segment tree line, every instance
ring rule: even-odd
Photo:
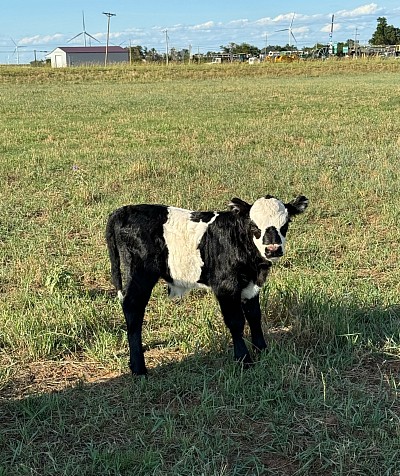
[[[203,55],[197,55],[188,49],[177,50],[176,48],[171,48],[168,53],[169,59],[173,61],[187,61],[193,58],[200,61],[200,57],[211,57],[221,52],[232,55],[259,56],[262,54],[267,54],[271,51],[295,51],[299,49],[296,46],[287,44],[285,45],[266,45],[263,49],[245,42],[238,44],[232,42],[227,45],[220,45],[220,52],[214,52],[210,51]],[[382,46],[400,44],[400,28],[389,25],[385,17],[379,17],[377,20],[377,27],[368,44]],[[156,50],[137,45],[129,47],[130,59],[131,62],[152,61],[160,62],[164,60],[166,53],[161,53]],[[337,54],[342,55],[344,47],[353,48],[357,41],[349,38],[346,42],[337,42]],[[303,48],[302,51],[307,54],[321,48],[326,45],[318,43],[312,47]]]

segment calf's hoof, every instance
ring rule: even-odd
[[[266,350],[267,348],[267,346],[265,342],[264,343],[260,342],[261,343],[253,343],[254,352],[258,354]]]
[[[131,372],[133,376],[142,377],[147,377],[147,370],[144,366],[144,368],[135,368],[134,366],[130,366]]]
[[[250,354],[246,354],[243,356],[239,357],[235,357],[235,360],[239,363],[240,363],[246,368],[250,366],[253,362],[252,357],[251,359]]]

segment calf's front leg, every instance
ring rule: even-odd
[[[225,323],[231,333],[234,347],[234,356],[235,360],[242,362],[245,364],[250,364],[252,360],[243,338],[243,334],[245,322],[245,317],[242,309],[240,296],[235,297],[230,295],[225,295],[217,294],[217,297]]]
[[[241,303],[245,316],[250,328],[252,339],[252,343],[257,350],[264,350],[267,346],[263,334],[261,324],[261,312],[259,299],[259,295],[256,296]]]

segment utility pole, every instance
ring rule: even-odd
[[[49,51],[45,50],[38,50],[34,49],[34,63],[36,67],[37,63],[37,52],[42,53],[46,53]]]
[[[168,35],[168,31],[167,29],[163,32],[165,32],[166,50],[166,66],[168,66],[169,62],[169,47],[168,42],[169,38]]]
[[[112,16],[116,16],[116,14],[107,12],[104,12],[102,13],[108,17],[107,24],[107,37],[106,41],[105,60],[105,66],[107,66],[108,56],[109,35],[110,33],[110,19]]]
[[[358,29],[356,26],[355,35],[354,46],[355,54],[356,59],[358,55],[358,46],[357,39],[358,33]]]

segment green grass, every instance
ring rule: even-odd
[[[0,67],[0,218],[0,475],[166,475],[400,475],[400,363],[399,194],[400,172],[399,61],[347,61],[256,65],[109,68],[60,70]],[[144,330],[145,355],[150,372],[149,380],[132,379],[127,368],[128,351],[122,312],[109,281],[109,269],[103,231],[108,213],[124,203],[163,203],[196,209],[223,209],[234,195],[250,201],[270,192],[285,200],[304,193],[310,200],[310,208],[291,225],[286,256],[273,271],[262,295],[265,334],[270,348],[248,372],[233,364],[231,343],[213,296],[195,291],[179,304],[168,301],[163,283],[156,286],[148,308]]]

